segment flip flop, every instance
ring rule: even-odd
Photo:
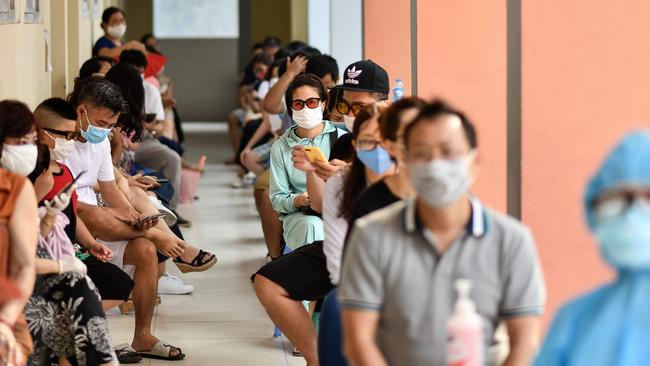
[[[215,255],[200,249],[198,255],[193,259],[191,263],[187,263],[178,257],[173,261],[182,273],[193,272],[200,272],[205,271],[212,267],[218,261]],[[208,259],[204,260],[207,255]]]
[[[142,357],[128,344],[120,344],[122,345],[115,346],[115,350],[118,360],[120,364],[129,364],[138,363],[142,361]]]
[[[158,341],[153,347],[150,351],[141,351],[137,354],[144,358],[173,361],[182,360],[186,355],[182,353],[182,351],[180,348],[172,346],[163,342],[164,341]],[[172,352],[177,353],[175,356],[171,356]]]

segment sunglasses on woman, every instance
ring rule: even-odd
[[[315,109],[319,107],[321,100],[321,98],[310,98],[306,100],[304,100],[296,99],[291,102],[291,107],[294,111],[298,111],[302,110],[305,106],[305,105],[310,109]]]
[[[74,140],[78,137],[80,133],[77,131],[64,131],[48,128],[44,128],[42,129],[48,132],[64,138],[67,140]]]

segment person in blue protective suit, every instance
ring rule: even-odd
[[[557,315],[535,362],[535,366],[574,365],[650,365],[650,140],[650,131],[639,131],[628,134],[611,152],[596,175],[590,180],[584,200],[588,225],[596,238],[603,258],[619,272],[616,280],[565,305]]]

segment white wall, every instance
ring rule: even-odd
[[[15,99],[24,102],[33,108],[41,101],[49,96],[51,92],[51,73],[46,70],[46,50],[44,34],[44,30],[50,30],[50,5],[49,0],[42,0],[42,16],[43,22],[39,24],[24,24],[25,0],[16,0],[16,4],[20,22],[15,24],[0,25],[0,44],[2,48],[0,55],[0,100],[9,99]]]

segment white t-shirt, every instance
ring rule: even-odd
[[[157,88],[147,81],[143,81],[143,83],[145,94],[145,104],[144,108],[146,114],[156,114],[156,120],[165,120],[165,114],[161,95]]]
[[[83,171],[87,171],[84,175],[78,179],[76,192],[78,196],[78,200],[87,204],[97,205],[96,195],[93,189],[98,181],[114,181],[115,179],[111,155],[110,141],[106,139],[99,144],[83,143],[75,140],[75,148],[72,153],[63,163],[68,166],[75,178]]]
[[[330,275],[330,279],[333,284],[338,285],[340,277],[341,262],[344,243],[348,227],[348,221],[338,215],[342,198],[342,189],[344,181],[344,174],[347,174],[347,170],[342,173],[333,176],[328,179],[325,186],[325,191],[323,199],[322,215],[324,224],[324,234],[323,251],[326,257],[326,263],[328,271]]]
[[[271,85],[269,81],[265,80],[261,82],[257,90],[257,95],[260,99],[264,99],[271,87]]]

